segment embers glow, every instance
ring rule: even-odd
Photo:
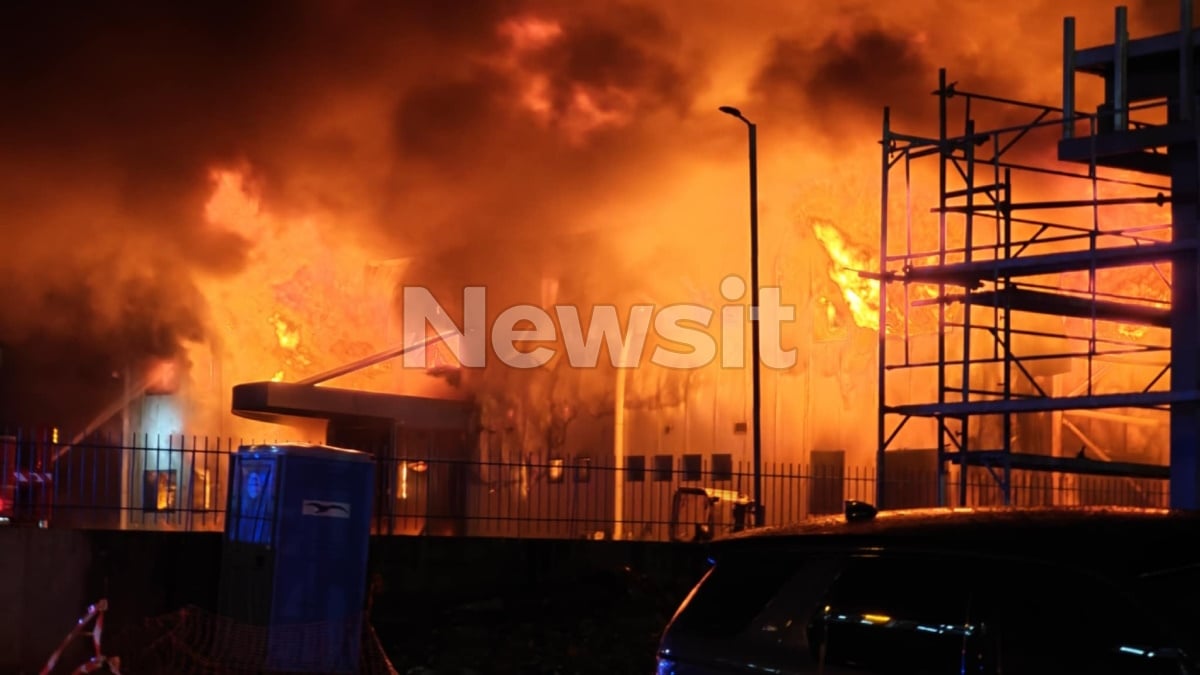
[[[1142,338],[1146,333],[1146,328],[1142,326],[1131,325],[1127,324],[1122,324],[1118,326],[1117,330],[1120,335],[1127,338],[1136,339]]]
[[[281,348],[288,350],[294,350],[300,345],[300,332],[298,328],[291,325],[285,319],[281,318],[279,314],[274,314],[269,321],[274,325],[277,339]]]

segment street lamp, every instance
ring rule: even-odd
[[[760,350],[759,295],[758,261],[757,150],[756,125],[745,117],[738,108],[722,105],[718,111],[736,118],[746,124],[748,131],[750,195],[750,227],[751,305],[752,361],[752,424],[754,525],[759,528],[765,524],[765,513],[761,498],[761,466],[762,462],[761,425],[761,383]]]

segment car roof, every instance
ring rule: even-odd
[[[792,524],[746,530],[726,536],[725,540],[827,534],[887,534],[929,532],[948,532],[966,529],[988,528],[992,530],[1016,527],[1055,528],[1070,528],[1158,523],[1175,523],[1181,526],[1200,524],[1200,512],[1130,507],[993,507],[971,508],[933,508],[879,511],[874,517],[851,523],[845,515],[816,517]]]
[[[1013,508],[944,508],[880,511],[874,517],[852,522],[843,515],[815,518],[785,526],[759,528],[728,535],[713,542],[714,552],[744,549],[798,549],[831,546],[841,548],[886,547],[1039,558],[1080,564],[1097,569],[1138,573],[1171,567],[1200,564],[1194,541],[1200,537],[1200,513],[1128,507],[1017,507]]]

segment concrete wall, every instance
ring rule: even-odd
[[[161,617],[190,604],[215,612],[221,561],[221,534],[135,531],[93,531],[0,527],[0,675],[36,673],[90,604],[106,597],[110,606],[105,625],[104,642],[118,655],[147,619]],[[374,579],[374,620],[382,625],[409,618],[417,598],[449,604],[462,599],[523,592],[553,583],[568,583],[595,570],[631,570],[688,586],[702,574],[704,556],[701,549],[653,543],[421,537],[373,537],[369,575]],[[88,658],[87,641],[79,637],[62,660],[59,672],[67,672]]]
[[[84,611],[88,602],[85,586],[92,555],[88,532],[27,529],[23,528],[0,528],[0,672],[37,672],[37,667],[46,659]]]
[[[193,534],[0,527],[0,673],[36,673],[91,603],[106,597],[111,605],[104,624],[107,638],[147,617],[159,615],[188,604],[214,607],[220,547],[219,534],[197,533]],[[62,664],[79,664],[88,657],[86,640],[78,637],[63,658]]]

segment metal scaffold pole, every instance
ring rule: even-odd
[[[887,308],[887,284],[885,279],[881,279],[880,286],[878,349],[877,357],[878,373],[877,391],[878,409],[876,457],[876,504],[882,509],[886,503],[886,449],[887,445],[886,410],[886,397],[885,393],[887,356],[886,312]],[[881,144],[881,216],[880,239],[880,268],[881,276],[887,271],[888,243],[888,218],[889,184],[892,148],[892,141],[890,137],[890,109],[885,107],[883,113]]]
[[[883,125],[879,337],[878,502],[892,507],[900,496],[887,480],[901,464],[901,452],[918,459],[911,434],[897,441],[909,420],[925,419],[936,465],[936,489],[918,494],[905,489],[904,505],[949,505],[950,465],[957,466],[956,504],[1094,503],[1111,498],[1084,493],[1085,486],[1100,481],[1128,487],[1136,506],[1167,506],[1165,483],[1170,480],[1170,506],[1200,508],[1200,217],[1198,213],[1200,134],[1196,121],[1191,0],[1181,2],[1179,34],[1130,40],[1128,11],[1117,9],[1112,44],[1078,50],[1074,18],[1063,20],[1061,108],[975,92],[938,72],[938,135],[927,138],[897,130],[887,109]],[[937,200],[924,219],[910,203],[906,219],[896,218],[887,184],[893,164],[902,156],[908,177],[911,163],[936,155],[938,166],[910,169],[918,180],[937,180]],[[1078,110],[1074,81],[1080,74],[1104,79],[1105,101],[1093,112]],[[904,358],[887,362],[888,318],[903,296]],[[1094,420],[1136,426],[1144,430],[1135,442]],[[937,334],[913,343],[909,329],[935,320]],[[1169,206],[1170,225],[1157,224],[1147,212]],[[888,249],[889,235],[911,242],[901,255]],[[907,401],[888,400],[888,391],[907,391]],[[983,129],[981,120],[1006,120],[1008,125]],[[1058,480],[1069,475],[1097,477],[1091,482]],[[1164,77],[1163,63],[1177,63],[1178,72]],[[1047,146],[1058,152],[1054,162],[1045,160]]]

